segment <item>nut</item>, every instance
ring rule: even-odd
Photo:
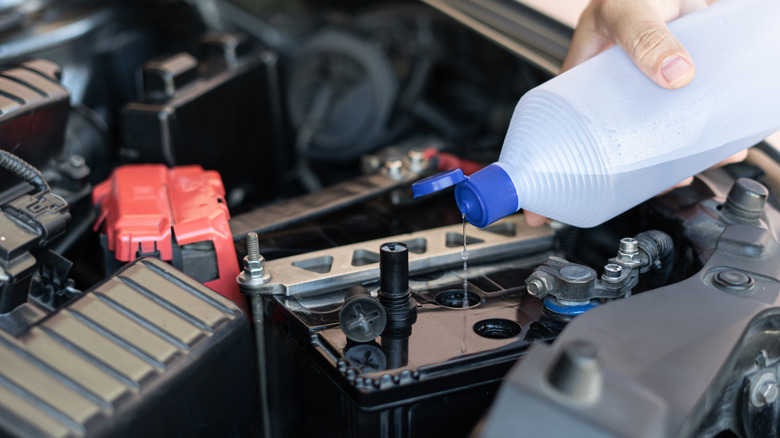
[[[533,296],[541,299],[552,291],[553,280],[550,275],[545,272],[537,271],[526,279],[526,284],[528,293]]]
[[[635,267],[643,264],[641,252],[639,250],[638,241],[633,238],[627,237],[620,240],[620,242],[617,255],[614,260],[625,267]]]
[[[262,276],[264,272],[264,259],[262,258],[256,260],[252,260],[246,255],[243,260],[243,265],[244,271],[248,272],[248,277],[253,278],[263,277]]]
[[[264,269],[264,257],[255,258],[247,256],[243,260],[243,271],[237,276],[237,281],[242,292],[250,291],[257,287],[267,283],[270,281],[271,275],[268,271]]]

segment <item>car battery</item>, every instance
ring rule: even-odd
[[[267,262],[275,287],[285,288],[285,294],[265,297],[269,410],[287,414],[272,418],[273,436],[319,437],[324,436],[359,437],[426,437],[430,436],[467,437],[493,400],[502,377],[533,342],[553,340],[567,322],[545,312],[541,301],[526,293],[524,281],[534,267],[553,254],[550,236],[533,236],[518,223],[496,232],[508,233],[488,242],[490,232],[478,231],[480,238],[467,237],[472,255],[467,271],[462,271],[460,225],[399,236],[400,241],[409,242],[410,267],[434,264],[443,246],[455,262],[436,270],[410,274],[409,283],[418,313],[409,335],[385,332],[369,342],[351,342],[339,326],[339,314],[349,287],[328,292],[297,295],[294,289],[335,282],[344,268],[356,279],[360,268],[377,269],[370,245],[354,244]],[[523,253],[499,257],[499,245],[514,240]],[[376,277],[360,282],[373,296],[382,282]],[[477,260],[480,247],[488,259]],[[298,272],[288,283],[286,273]],[[311,276],[310,285],[300,283]]]
[[[239,292],[235,279],[240,271],[228,222],[230,216],[224,200],[225,192],[218,172],[204,170],[198,165],[169,168],[160,164],[128,165],[117,168],[109,179],[97,185],[93,192],[93,204],[100,210],[95,228],[101,230],[101,241],[106,253],[106,268],[110,273],[123,264],[143,256],[154,256],[170,263],[195,279],[246,309],[246,300]]]

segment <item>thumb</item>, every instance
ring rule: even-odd
[[[639,2],[645,6],[637,7],[635,2],[618,1],[616,7],[618,11],[612,10],[610,14],[602,14],[603,24],[611,33],[617,44],[623,48],[637,66],[652,80],[662,87],[670,89],[679,88],[689,83],[695,75],[695,67],[691,57],[679,41],[670,31],[657,11],[645,3]]]

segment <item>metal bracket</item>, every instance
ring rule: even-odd
[[[233,217],[230,221],[231,231],[236,242],[245,239],[249,232],[256,232],[261,234],[277,230],[289,225],[320,216],[364,201],[373,198],[397,188],[405,187],[420,177],[419,173],[401,169],[395,173],[388,171],[362,176],[336,184],[319,191],[283,202],[262,207]]]
[[[353,286],[379,278],[379,248],[381,244],[393,241],[405,243],[409,248],[409,272],[414,275],[462,263],[461,251],[463,247],[462,224],[456,224],[439,228],[385,238],[318,251],[266,262],[265,267],[271,275],[271,282],[259,287],[258,293],[292,296],[315,295]],[[513,215],[483,229],[468,227],[466,238],[469,252],[469,263],[530,254],[551,248],[553,244],[554,231],[548,226],[533,229],[525,225],[521,215]]]

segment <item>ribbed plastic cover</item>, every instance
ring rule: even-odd
[[[246,423],[254,400],[254,364],[248,320],[236,305],[157,259],[146,258],[134,262],[78,299],[14,336],[0,330],[0,435],[43,437],[141,436],[222,436]]]

